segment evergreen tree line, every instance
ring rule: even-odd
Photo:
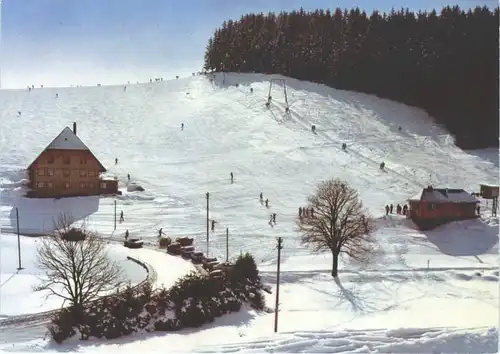
[[[299,11],[263,14],[247,14],[238,21],[225,21],[209,40],[205,56],[205,70],[210,71],[275,73],[299,79],[322,83],[335,88],[367,93],[422,108],[455,135],[457,144],[463,148],[478,148],[498,145],[499,65],[499,52],[498,31],[499,7],[492,11],[486,7],[477,7],[466,12],[455,6],[442,8],[439,16],[436,11],[415,13],[404,9],[387,14],[376,11],[369,15],[357,8],[343,11],[337,8],[334,12],[319,10],[313,12]]]

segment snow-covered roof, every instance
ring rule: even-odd
[[[89,150],[89,149],[69,127],[65,127],[61,133],[49,144],[46,150],[51,149],[76,150]]]
[[[62,131],[42,152],[48,150],[53,150],[57,149],[66,150],[80,150],[87,151],[96,159],[99,164],[101,168],[100,172],[106,172],[106,168],[102,164],[95,156],[91,151],[69,127],[65,127]],[[35,160],[28,166],[28,170],[37,160],[41,154],[35,158]]]
[[[441,203],[445,202],[454,203],[479,203],[479,200],[477,199],[469,193],[462,189],[452,189],[440,188],[438,189],[434,188],[432,189],[426,188],[421,191],[413,197],[407,200],[412,201],[425,201],[435,203]]]

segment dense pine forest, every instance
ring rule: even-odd
[[[302,9],[289,13],[247,14],[238,21],[225,21],[209,41],[205,56],[205,71],[276,73],[299,79],[322,83],[335,88],[367,93],[422,108],[455,135],[457,144],[463,148],[479,148],[498,145],[499,117],[499,40],[499,9],[491,10],[486,7],[464,11],[457,6],[443,8],[438,15],[436,11],[415,13],[408,10],[393,11],[389,14],[374,12],[369,15],[359,9],[306,12]]]

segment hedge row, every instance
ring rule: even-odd
[[[135,289],[130,288],[119,294],[89,304],[80,309],[73,307],[62,310],[52,319],[49,329],[52,338],[58,343],[79,334],[81,341],[92,337],[111,339],[141,331],[151,332],[156,331],[174,331],[189,327],[198,327],[204,324],[211,322],[216,318],[228,313],[239,311],[244,303],[248,303],[253,308],[260,311],[265,309],[265,302],[261,290],[260,278],[253,258],[249,253],[239,257],[234,264],[228,267],[222,278],[209,278],[196,273],[191,273],[180,279],[169,289],[158,289],[154,291],[149,283]]]

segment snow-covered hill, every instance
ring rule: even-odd
[[[97,87],[0,92],[0,133],[1,225],[4,232],[15,231],[13,207],[19,207],[21,229],[32,232],[49,229],[53,218],[65,210],[84,219],[103,235],[119,238],[127,228],[132,235],[154,240],[160,227],[170,235],[195,237],[197,245],[205,251],[206,227],[206,192],[210,192],[210,218],[217,220],[215,231],[210,233],[210,254],[225,259],[225,230],[229,227],[229,257],[248,251],[255,255],[265,282],[274,282],[276,236],[284,237],[281,309],[281,330],[290,332],[347,329],[359,330],[408,327],[495,327],[498,321],[498,241],[498,218],[490,218],[487,204],[483,205],[484,219],[451,224],[426,233],[417,231],[411,222],[396,215],[383,218],[385,204],[402,204],[427,184],[477,191],[481,182],[498,183],[498,150],[465,152],[457,148],[449,134],[420,110],[371,96],[336,90],[319,85],[286,78],[290,114],[286,114],[283,88],[273,83],[271,108],[265,108],[270,77],[264,75],[218,74],[213,81],[204,76],[141,85]],[[329,254],[315,255],[301,246],[294,222],[299,207],[304,205],[317,182],[333,177],[345,179],[358,190],[366,206],[377,219],[379,248],[373,264],[368,268],[345,262],[342,266],[340,288],[328,274],[331,263]],[[117,198],[119,210],[124,210],[125,222],[113,233],[113,199],[101,199],[97,207],[81,198],[55,201],[21,199],[21,182],[25,176],[23,171],[47,144],[66,126],[76,121],[78,134],[113,175],[119,178],[123,195]],[[270,334],[273,315],[259,315],[249,312],[249,316],[218,329],[208,328],[195,335],[199,344],[213,344],[214,338],[227,338]],[[127,173],[132,181],[144,187],[146,192],[126,192]],[[275,227],[268,224],[269,213],[278,213]],[[271,202],[269,209],[260,204],[260,192]],[[379,171],[381,161],[386,163],[386,172]],[[347,143],[347,152],[340,149],[343,142]],[[234,184],[230,182],[229,173],[234,172]],[[311,132],[311,125],[316,125],[317,134]],[[344,352],[359,348],[346,346]]]

